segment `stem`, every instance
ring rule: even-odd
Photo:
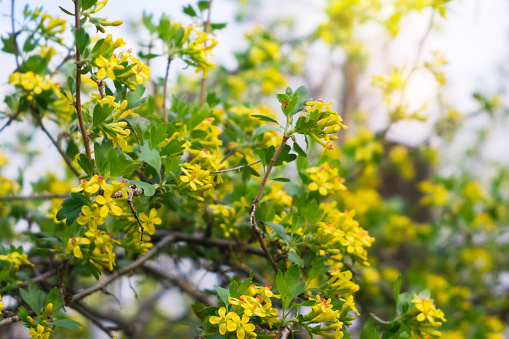
[[[76,101],[75,105],[79,122],[80,127],[83,138],[86,154],[89,159],[92,160],[92,157],[89,142],[89,138],[86,130],[84,121],[82,113],[81,100],[81,75],[78,71],[81,67],[81,57],[77,45],[77,41],[75,41],[76,45]],[[74,0],[75,8],[75,30],[76,38],[80,27],[80,21],[79,0]]]
[[[169,74],[170,65],[172,60],[173,60],[171,55],[168,56],[168,61],[166,69],[165,77],[164,81],[163,94],[163,104],[164,122],[167,123],[168,121],[168,117],[166,100],[167,92],[167,85]]]
[[[9,116],[9,118],[5,125],[0,128],[0,133],[8,126],[22,113],[22,110],[18,110],[17,112]]]
[[[206,72],[204,72],[203,75],[201,82],[200,99],[200,106],[202,106],[205,101],[205,96],[206,90],[205,92],[206,80]],[[211,9],[212,1],[214,0],[210,0],[208,5],[207,16],[207,20],[205,23],[205,33],[208,35],[210,32]],[[206,41],[204,44],[206,49]]]
[[[256,196],[252,203],[250,210],[250,223],[253,230],[259,241],[262,248],[270,262],[276,273],[278,271],[277,264],[272,256],[268,250],[263,240],[263,235],[260,229],[257,224],[255,216],[257,205],[259,203],[270,173],[279,155],[286,144],[289,137],[285,135],[283,138],[281,143],[271,160],[267,168],[264,176],[260,185],[260,187]]]
[[[260,163],[260,160],[257,161],[249,164],[246,164],[242,165],[232,168],[223,170],[215,171],[211,171],[210,174],[222,173],[226,173],[227,172],[239,170],[245,167],[251,166],[256,164]]]

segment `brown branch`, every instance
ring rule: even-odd
[[[92,157],[89,142],[89,138],[86,129],[83,117],[81,103],[81,74],[78,72],[81,68],[81,57],[78,49],[77,42],[77,38],[75,39],[76,47],[76,101],[75,106],[82,135],[84,143],[86,154],[89,159],[92,160]],[[75,36],[77,37],[78,32],[80,29],[80,15],[79,0],[73,0],[75,5]]]
[[[55,69],[56,70],[52,71],[51,76],[55,75],[65,64],[68,61],[76,57],[72,54],[72,50],[69,50],[67,55]]]
[[[169,74],[170,65],[172,60],[173,60],[171,55],[168,56],[168,61],[165,74],[163,92],[163,114],[164,122],[167,123],[168,121],[167,102],[166,104],[167,98],[166,99],[167,94],[167,85]]]
[[[140,241],[139,245],[141,246],[143,242],[144,232],[144,228],[142,223],[139,217],[137,212],[134,207],[132,199],[133,199],[134,192],[128,192],[128,197],[127,201],[132,212],[138,223],[140,227],[140,231],[141,233],[140,237]]]
[[[93,314],[88,311],[88,310],[78,303],[71,306],[71,308],[72,308],[81,314],[85,317],[91,320],[93,324],[97,326],[99,328],[111,338],[115,337],[108,328],[106,328],[104,324]]]
[[[251,166],[256,164],[260,163],[260,160],[257,161],[249,164],[247,164],[241,165],[234,168],[222,170],[216,171],[211,171],[210,174],[223,173],[239,170],[245,167]]]
[[[105,96],[104,89],[105,88],[103,80],[98,80],[97,82],[98,88],[99,94],[100,92],[101,99],[104,99]]]
[[[0,328],[6,327],[12,324],[13,323],[20,321],[20,319],[18,315],[16,315],[8,318],[4,318],[4,319],[0,321]]]
[[[214,306],[204,294],[198,292],[196,288],[190,285],[181,279],[176,278],[172,276],[167,272],[162,269],[155,264],[151,263],[146,263],[141,266],[150,273],[160,279],[166,280],[177,287],[183,292],[202,304],[208,306]]]
[[[206,71],[204,71],[201,82],[200,95],[200,106],[202,106],[205,101],[205,97],[206,75]],[[214,0],[210,0],[208,4],[207,16],[207,20],[205,23],[205,32],[207,36],[210,32],[211,9],[212,1]],[[206,42],[204,43],[205,49],[207,49],[207,45]]]
[[[38,111],[34,108],[32,108],[32,113],[34,117],[37,121],[39,125],[57,149],[58,151],[69,168],[77,177],[80,177],[80,173],[78,171],[73,165],[71,161],[67,155],[60,147],[57,142],[51,135],[42,122],[42,120],[38,113]]]
[[[94,293],[97,291],[102,289],[108,285],[113,281],[127,273],[131,272],[143,264],[163,248],[170,243],[175,241],[175,236],[172,234],[170,234],[157,243],[146,255],[139,258],[123,268],[115,272],[100,282],[80,292],[75,294],[71,297],[70,302],[71,303],[77,302]]]
[[[17,112],[9,116],[9,118],[7,122],[0,129],[0,133],[16,119],[22,112],[22,110],[18,110]]]
[[[265,174],[261,182],[260,187],[256,196],[252,203],[250,210],[250,223],[253,231],[257,237],[262,248],[270,262],[276,272],[278,271],[277,264],[267,248],[265,244],[263,239],[264,237],[260,229],[257,224],[255,214],[257,206],[261,199],[262,194],[266,185],[268,178],[273,167],[279,155],[286,144],[286,143],[289,138],[290,137],[284,136],[280,145],[276,151],[269,164],[267,167]]]

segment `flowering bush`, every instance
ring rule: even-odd
[[[327,19],[309,36],[285,42],[273,30],[259,27],[247,34],[248,48],[235,54],[239,68],[232,71],[212,63],[217,34],[227,24],[212,22],[213,0],[201,1],[183,7],[187,22],[178,22],[163,13],[160,18],[144,13],[141,22],[149,37],[137,52],[109,30],[124,23],[99,17],[108,0],[75,0],[73,9],[63,2],[60,10],[71,22],[44,13],[42,8],[25,7],[21,27],[3,35],[3,51],[13,56],[17,66],[9,77],[10,91],[5,97],[4,128],[20,120],[45,134],[64,160],[66,175],[42,174],[26,197],[27,183],[0,176],[0,271],[0,335],[42,338],[95,337],[94,327],[110,337],[172,338],[176,337],[221,338],[502,338],[509,300],[506,294],[496,292],[507,266],[506,241],[496,241],[509,217],[505,210],[509,175],[506,168],[496,167],[498,175],[482,183],[470,171],[448,177],[439,174],[438,152],[427,143],[414,148],[390,142],[387,135],[393,125],[406,120],[424,120],[427,106],[410,112],[405,90],[416,70],[430,71],[439,87],[447,82],[442,68],[446,63],[439,53],[432,53],[433,60],[415,64],[410,68],[396,67],[387,75],[374,76],[371,84],[381,92],[388,119],[387,127],[375,133],[368,128],[363,113],[345,97],[343,107],[328,100],[312,99],[307,86],[286,87],[290,76],[302,76],[305,53],[319,42],[345,53],[345,74],[367,62],[363,40],[355,33],[360,26],[376,22],[391,36],[397,36],[403,17],[412,12],[432,13],[431,31],[435,14],[445,18],[449,1],[396,1],[391,5],[382,1],[330,0],[326,9]],[[168,287],[175,287],[190,299],[183,300],[185,325],[168,316],[158,302]],[[451,109],[435,126],[445,148],[464,118]],[[113,287],[117,280],[128,281],[139,302],[124,310],[105,299],[115,300],[120,290]],[[485,113],[493,120],[502,119],[503,111],[497,100],[475,95]],[[168,73],[176,71],[176,59],[196,74],[181,73],[173,88]],[[156,77],[149,63],[158,57],[166,63],[164,77]],[[212,273],[214,283],[202,284],[190,278],[193,272]],[[28,141],[20,136],[17,146],[22,153]],[[48,120],[56,124],[59,134],[46,127]],[[185,274],[181,268],[190,263],[195,267]],[[18,335],[17,323],[29,328]],[[7,163],[0,155],[0,167]],[[73,40],[65,34],[72,30]]]

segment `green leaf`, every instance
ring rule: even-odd
[[[93,125],[96,126],[100,125],[103,122],[109,117],[112,112],[114,108],[115,107],[108,105],[98,104],[94,107],[93,116]]]
[[[372,316],[366,323],[363,328],[360,335],[359,339],[380,339],[380,337],[378,329],[374,325],[374,319]]]
[[[189,16],[192,17],[196,17],[197,15],[197,14],[191,5],[188,5],[183,7],[183,12]]]
[[[223,288],[219,286],[214,285],[214,287],[217,292],[219,297],[226,307],[229,305],[228,300],[228,296],[229,298],[230,294],[229,290]]]
[[[112,147],[112,142],[108,139],[104,139],[102,143],[94,143],[94,151],[96,164],[99,174],[105,176],[105,179],[110,176],[108,175],[109,167],[109,151]]]
[[[63,305],[63,300],[59,298],[59,292],[57,287],[53,287],[48,294],[45,305],[52,304],[53,304],[53,309],[55,310]]]
[[[80,2],[80,6],[83,11],[87,10],[88,9],[97,3],[98,0],[81,0]]]
[[[288,242],[291,241],[291,235],[290,237],[287,233],[286,235],[285,227],[281,225],[273,223],[274,222],[264,222],[265,224],[269,226],[284,240]]]
[[[202,1],[198,1],[198,7],[201,12],[202,12],[207,9],[208,9],[210,1],[208,0],[200,0]]]
[[[72,330],[81,331],[81,327],[82,328],[86,327],[79,322],[74,320],[68,319],[59,319],[53,322],[53,324],[55,326],[67,328]]]
[[[294,114],[295,114],[302,110],[304,106],[307,101],[307,97],[309,93],[309,89],[308,88],[304,86],[300,86],[295,92],[298,96],[298,100],[294,108],[293,113]]]
[[[161,169],[161,158],[159,152],[156,150],[152,150],[148,147],[146,146],[141,146],[141,153],[139,154],[141,159],[143,159],[146,163],[152,167],[159,173]]]
[[[130,180],[130,182],[134,184],[138,187],[143,189],[145,197],[146,196],[153,196],[155,193],[157,187],[154,185],[144,182],[136,180]]]
[[[83,169],[88,176],[92,176],[94,171],[94,166],[95,162],[94,159],[89,159],[85,154],[81,153],[78,157],[77,161],[79,166]]]
[[[179,156],[175,156],[177,157],[167,157],[165,160],[164,167],[165,165],[165,173],[167,174],[169,173],[179,166],[181,157]]]
[[[195,109],[192,114],[191,117],[188,122],[188,130],[191,131],[197,126],[204,120],[209,117],[211,111],[208,104],[204,103],[202,107],[199,109]]]
[[[142,98],[143,95],[145,91],[145,87],[142,85],[137,85],[135,90],[128,93],[126,99],[128,102],[126,109],[127,110],[138,107],[139,106],[143,104],[148,98],[149,97]]]
[[[304,267],[304,263],[301,258],[299,254],[292,248],[288,254],[288,257],[289,261],[299,266],[300,267]]]
[[[293,161],[297,158],[297,155],[288,152],[290,152],[291,151],[291,147],[289,145],[285,145],[275,162],[274,166],[279,166],[283,165],[283,162],[289,163]]]
[[[278,101],[281,103],[281,109],[286,116],[287,114],[287,109],[290,104],[291,100],[289,96],[286,94],[277,94]]]
[[[282,178],[275,178],[271,179],[271,180],[279,182],[291,182],[291,179],[280,177]]]
[[[71,15],[69,16],[74,16],[74,14],[60,6],[58,6],[61,10],[62,11],[66,14]]]
[[[88,34],[84,29],[85,28],[81,27],[80,28],[76,33],[76,45],[80,54],[83,54],[84,51],[90,41],[90,38]]]
[[[70,197],[66,198],[61,204],[62,208],[57,212],[56,217],[58,221],[62,221],[62,220],[66,219],[66,225],[69,226],[77,219],[81,211],[82,206],[85,204],[83,195],[77,193],[73,193]]]
[[[401,275],[398,275],[398,277],[395,282],[394,284],[394,288],[395,304],[397,305],[399,300],[399,296],[401,288],[402,282]]]
[[[134,164],[132,160],[128,160],[123,153],[118,154],[116,150],[112,148],[109,151],[109,160],[110,176],[115,177],[124,176],[133,172],[139,168],[140,164],[135,163]]]
[[[27,317],[31,314],[29,312],[26,308],[22,306],[20,306],[18,310],[18,316],[22,321],[26,322]]]
[[[298,155],[303,157],[307,157],[307,153],[303,150],[297,142],[294,142],[293,145],[293,150],[297,152]]]
[[[272,122],[278,124],[277,120],[269,116],[265,115],[253,114],[252,117],[254,117],[262,121]]]
[[[3,44],[2,52],[3,51],[7,53],[11,53],[14,54],[14,42],[12,33],[9,33],[7,38],[1,37]]]
[[[182,146],[187,142],[184,140],[172,139],[160,152],[161,157],[162,156],[174,156],[183,152],[186,148]]]
[[[158,126],[152,126],[150,134],[150,145],[151,149],[154,149],[160,143],[165,140],[167,136],[166,134],[167,128],[166,124],[161,124]]]
[[[298,266],[292,265],[285,273],[284,278],[281,269],[278,273],[276,278],[276,282],[278,290],[281,295],[282,299],[283,309],[286,309],[288,307],[295,297],[302,293],[305,289],[305,283],[297,284],[300,277],[300,272]]]
[[[20,294],[23,299],[31,308],[31,309],[37,313],[39,316],[44,305],[45,295],[44,291],[38,290],[32,285],[29,285],[28,290],[20,289]]]
[[[236,298],[240,297],[241,296],[237,296],[238,286],[238,282],[236,280],[232,280],[229,285],[229,293],[231,297]]]

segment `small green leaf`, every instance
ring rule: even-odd
[[[31,308],[34,312],[35,311],[39,316],[44,305],[45,295],[44,291],[38,290],[32,285],[29,285],[28,290],[20,289],[20,294],[23,299]]]
[[[156,190],[156,186],[148,183],[136,180],[130,180],[130,182],[134,184],[138,187],[143,189],[145,197],[146,196],[152,196],[154,195]]]
[[[253,114],[252,117],[254,117],[262,121],[272,122],[278,124],[277,120],[269,116],[265,115]]]
[[[83,11],[87,10],[88,9],[97,3],[98,0],[81,0],[80,2],[80,6]]]
[[[286,235],[285,227],[281,225],[273,223],[274,222],[264,222],[265,224],[269,226],[284,240],[288,242],[291,241],[291,235],[290,237],[287,233]]]
[[[281,152],[280,153],[274,164],[275,167],[283,165],[283,162],[289,163],[293,161],[297,158],[297,155],[288,152],[292,151],[291,150],[291,148],[289,145],[285,145]]]
[[[58,221],[62,221],[62,220],[66,219],[66,225],[69,226],[77,219],[81,211],[82,206],[85,205],[84,198],[81,194],[73,193],[70,197],[65,199],[61,204],[62,208],[57,212],[56,217]]]
[[[183,12],[189,16],[192,17],[196,17],[197,15],[197,14],[191,5],[188,5],[183,7]]]
[[[300,86],[295,92],[295,94],[297,94],[299,99],[298,100],[294,108],[293,113],[294,114],[295,114],[302,110],[304,106],[307,101],[307,97],[309,93],[309,89],[308,88],[304,86]]]
[[[363,328],[361,332],[360,337],[359,339],[380,339],[380,337],[378,329],[374,325],[374,319],[372,316],[366,323]]]
[[[186,149],[182,146],[187,142],[184,140],[172,139],[160,152],[161,157],[162,156],[174,156],[180,154]]]
[[[165,165],[165,171],[167,175],[169,173],[179,166],[181,157],[179,156],[175,156],[177,157],[167,157],[165,160],[164,167]]]
[[[279,182],[291,182],[291,180],[287,178],[282,178],[282,177],[280,178],[275,178],[271,179],[271,180]]]
[[[67,328],[72,330],[81,331],[81,327],[82,328],[86,327],[79,322],[74,320],[68,319],[59,319],[53,322],[53,324],[55,326]]]
[[[86,48],[90,40],[90,38],[88,34],[84,29],[83,27],[79,27],[81,28],[77,31],[76,32],[76,45],[80,54],[83,54],[84,49]]]
[[[201,12],[206,11],[204,10],[208,9],[210,2],[209,0],[200,0],[202,1],[198,1],[198,7]]]
[[[89,159],[85,154],[81,153],[78,157],[77,161],[79,166],[83,169],[88,176],[92,176],[94,171],[94,163],[95,163],[94,159]]]
[[[150,145],[151,149],[154,149],[160,143],[165,140],[167,136],[166,133],[167,128],[166,124],[161,124],[158,126],[152,126],[150,134]]]
[[[124,176],[133,172],[139,168],[140,164],[135,163],[134,164],[132,160],[128,160],[123,153],[118,154],[116,150],[112,148],[109,151],[109,159],[110,177],[117,177]]]
[[[103,122],[109,117],[112,112],[114,108],[115,107],[108,105],[98,104],[94,107],[93,116],[93,125],[96,126],[100,125]]]
[[[288,254],[288,260],[293,263],[299,266],[300,267],[304,267],[304,263],[301,258],[299,254],[292,248]]]
[[[223,288],[219,286],[214,285],[214,289],[215,288],[217,292],[219,297],[226,307],[229,305],[228,300],[228,296],[229,298],[230,294],[229,290]]]
[[[204,103],[202,107],[199,109],[195,109],[192,114],[191,117],[188,122],[188,130],[191,131],[197,126],[204,120],[209,117],[211,111],[208,104]]]
[[[108,139],[104,139],[102,143],[94,143],[94,151],[96,164],[99,174],[105,176],[105,180],[108,176],[109,166],[109,151],[112,147],[112,142]]]
[[[146,146],[142,146],[141,149],[140,158],[144,160],[146,163],[152,167],[159,173],[161,169],[161,160],[159,152],[156,150],[152,150],[148,147]]]

